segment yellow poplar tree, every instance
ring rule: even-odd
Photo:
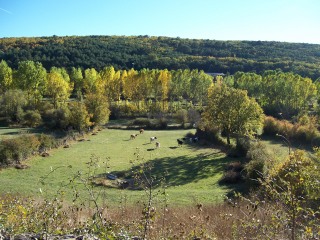
[[[67,101],[69,98],[73,89],[70,83],[66,81],[62,74],[57,71],[53,69],[50,73],[47,74],[46,92],[49,97],[51,97],[52,102],[54,106],[54,108],[58,108],[59,103]]]

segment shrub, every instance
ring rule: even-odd
[[[131,117],[135,116],[138,112],[138,107],[135,105],[131,103],[128,102],[124,105],[120,105],[120,113],[127,117]]]
[[[231,170],[227,171],[226,171],[220,181],[220,183],[229,184],[235,184],[240,182],[241,180],[242,182],[242,177],[240,172],[235,171]]]
[[[14,138],[9,139],[5,139],[1,141],[0,154],[1,164],[11,164],[15,162],[20,164],[20,161],[25,159],[38,152],[39,147],[40,143],[38,139],[35,135],[22,135],[22,136]]]
[[[1,108],[0,110],[2,115],[6,118],[8,122],[20,123],[21,120],[23,120],[24,108],[25,106],[26,108],[27,102],[26,93],[20,90],[8,90],[1,96],[0,100]]]
[[[233,162],[227,165],[226,170],[229,171],[231,170],[237,172],[241,172],[243,169],[244,168],[242,163],[239,161],[235,162]]]
[[[306,123],[306,125],[304,125],[297,123],[293,124],[285,120],[278,120],[272,117],[267,117],[265,118],[264,127],[264,134],[271,135],[275,135],[277,134],[282,135],[289,139],[289,140],[293,140],[299,142],[312,142],[314,138],[318,137],[318,131],[316,127],[315,121],[312,117],[308,122],[305,117],[301,119],[300,123]]]
[[[36,108],[40,113],[41,115],[45,114],[45,112],[51,109],[54,109],[53,104],[52,104],[48,101],[42,100],[44,101],[39,102],[36,107]]]
[[[141,127],[150,128],[152,125],[151,121],[149,120],[151,119],[145,118],[137,118],[133,120],[131,124],[132,125]]]
[[[19,160],[23,160],[37,153],[40,145],[40,143],[36,135],[22,135],[21,137],[17,138],[17,148],[21,156],[21,159]]]
[[[230,184],[234,184],[238,183],[243,180],[242,173],[243,168],[243,164],[241,162],[237,161],[238,162],[232,162],[227,165],[225,170],[226,170],[220,181],[220,183]]]
[[[61,108],[57,109],[51,109],[46,111],[43,115],[43,122],[45,126],[51,129],[65,129],[69,124],[69,118],[70,112],[68,108]]]
[[[248,163],[246,163],[244,168],[245,172],[245,176],[249,183],[250,187],[255,187],[259,185],[259,183],[258,179],[263,177],[267,170],[267,168],[273,158],[272,154],[269,151],[266,145],[259,141],[257,142],[253,142],[251,143],[247,153],[246,158],[248,161]]]
[[[58,143],[54,137],[50,135],[44,134],[42,134],[38,136],[39,142],[40,142],[39,149],[41,151],[45,149],[50,149],[58,146]]]
[[[220,136],[220,132],[217,127],[217,129],[198,128],[197,128],[196,135],[202,139],[206,140],[210,142],[218,144],[223,146],[227,146],[226,144]]]
[[[313,147],[319,147],[320,145],[320,134],[318,134],[313,138],[311,143]]]
[[[289,155],[284,161],[274,166],[270,174],[263,179],[262,184],[262,194],[266,194],[268,198],[283,205],[284,220],[290,224],[291,238],[289,239],[298,239],[298,236],[302,233],[307,233],[311,236],[315,236],[315,239],[318,239],[317,235],[319,234],[319,225],[315,224],[318,220],[317,214],[319,209],[320,182],[318,180],[318,171],[319,163],[308,157],[304,151],[296,150]],[[299,237],[299,239],[314,239],[311,237],[311,238]]]
[[[35,110],[27,110],[23,116],[24,124],[25,125],[29,127],[36,127],[40,125],[42,120],[39,111]]]
[[[239,157],[245,157],[250,148],[252,138],[246,136],[244,137],[238,137],[237,139],[236,146],[235,151],[236,149],[236,155]]]
[[[14,157],[15,142],[10,139],[3,139],[0,144],[0,164],[3,165],[8,165],[13,163],[15,156]]]
[[[163,117],[157,118],[156,124],[156,128],[159,129],[166,129],[168,125],[168,122],[166,118],[162,116]]]
[[[276,120],[275,118],[268,116],[266,116],[264,122],[264,126],[263,131],[265,135],[274,135],[278,133],[277,125],[275,120]]]

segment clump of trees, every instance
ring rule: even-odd
[[[265,111],[267,115],[272,115],[278,118],[284,118],[289,119],[297,115],[303,111],[314,110],[312,109],[319,99],[318,86],[309,78],[305,78],[297,74],[291,73],[285,73],[279,70],[273,71],[268,70],[261,75],[253,73],[238,72],[233,76],[227,78],[226,81],[228,85],[240,89],[247,90],[249,96],[254,97]]]
[[[133,69],[117,71],[111,66],[104,67],[101,71],[91,68],[83,70],[73,67],[68,71],[64,68],[53,67],[47,73],[41,63],[30,61],[21,61],[17,69],[12,70],[5,61],[1,61],[0,76],[1,100],[3,107],[1,114],[8,122],[21,125],[36,126],[42,123],[48,127],[64,128],[70,126],[80,131],[92,125],[101,125],[107,122],[111,113],[109,108],[113,109],[114,114],[119,113],[125,116],[137,116],[151,113],[155,115],[161,112],[174,112],[182,108],[181,102],[201,105],[206,104],[206,95],[208,87],[212,84],[212,78],[202,71],[194,70],[185,70],[173,71],[153,69],[143,69],[139,71]],[[80,118],[75,121],[75,117]]]

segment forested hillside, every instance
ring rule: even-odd
[[[83,69],[92,68],[99,70],[108,65],[112,65],[117,69],[129,69],[133,67],[138,70],[143,68],[176,70],[177,69],[198,69],[207,72],[220,72],[233,74],[238,71],[261,73],[266,70],[282,69],[285,73],[291,71],[305,77],[309,77],[315,80],[320,77],[320,45],[314,44],[274,42],[252,41],[225,41],[188,39],[161,37],[137,36],[132,37],[118,36],[87,36],[83,37],[73,36],[60,37],[55,36],[51,37],[29,38],[0,38],[0,60],[4,60],[13,68],[18,68],[18,62],[26,60],[39,61],[48,71],[52,66],[61,67],[79,67]]]

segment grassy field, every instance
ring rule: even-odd
[[[4,127],[0,127],[0,140],[4,138],[9,138],[14,137],[21,133],[25,133],[31,131],[31,129],[29,128],[16,128]]]
[[[130,141],[130,135],[138,132],[134,130],[124,130],[104,129],[97,134],[86,137],[85,141],[71,142],[69,148],[61,148],[52,150],[49,157],[36,157],[25,162],[30,168],[21,171],[13,168],[0,170],[0,193],[18,193],[24,195],[39,195],[41,190],[45,196],[52,196],[60,189],[62,185],[67,199],[71,199],[73,192],[69,181],[81,171],[83,178],[88,171],[90,159],[100,159],[100,166],[95,174],[103,174],[107,172],[119,172],[130,173],[132,166],[132,161],[138,158],[140,162],[150,162],[153,166],[153,176],[159,178],[165,176],[169,203],[184,205],[197,202],[221,202],[225,194],[231,191],[230,187],[219,185],[218,181],[222,176],[225,164],[235,159],[228,158],[223,152],[210,146],[203,146],[199,143],[187,144],[179,148],[176,139],[184,137],[191,130],[151,131],[147,131]],[[124,198],[133,203],[146,194],[142,190],[124,190],[104,187],[103,192],[107,201],[114,203],[120,202]],[[161,145],[157,150],[154,142],[150,143],[150,136],[156,136]],[[86,196],[86,191],[81,184],[76,184],[81,194]],[[45,176],[44,185],[39,182]],[[105,167],[103,162],[107,162],[108,168]],[[99,191],[103,187],[97,187]]]

